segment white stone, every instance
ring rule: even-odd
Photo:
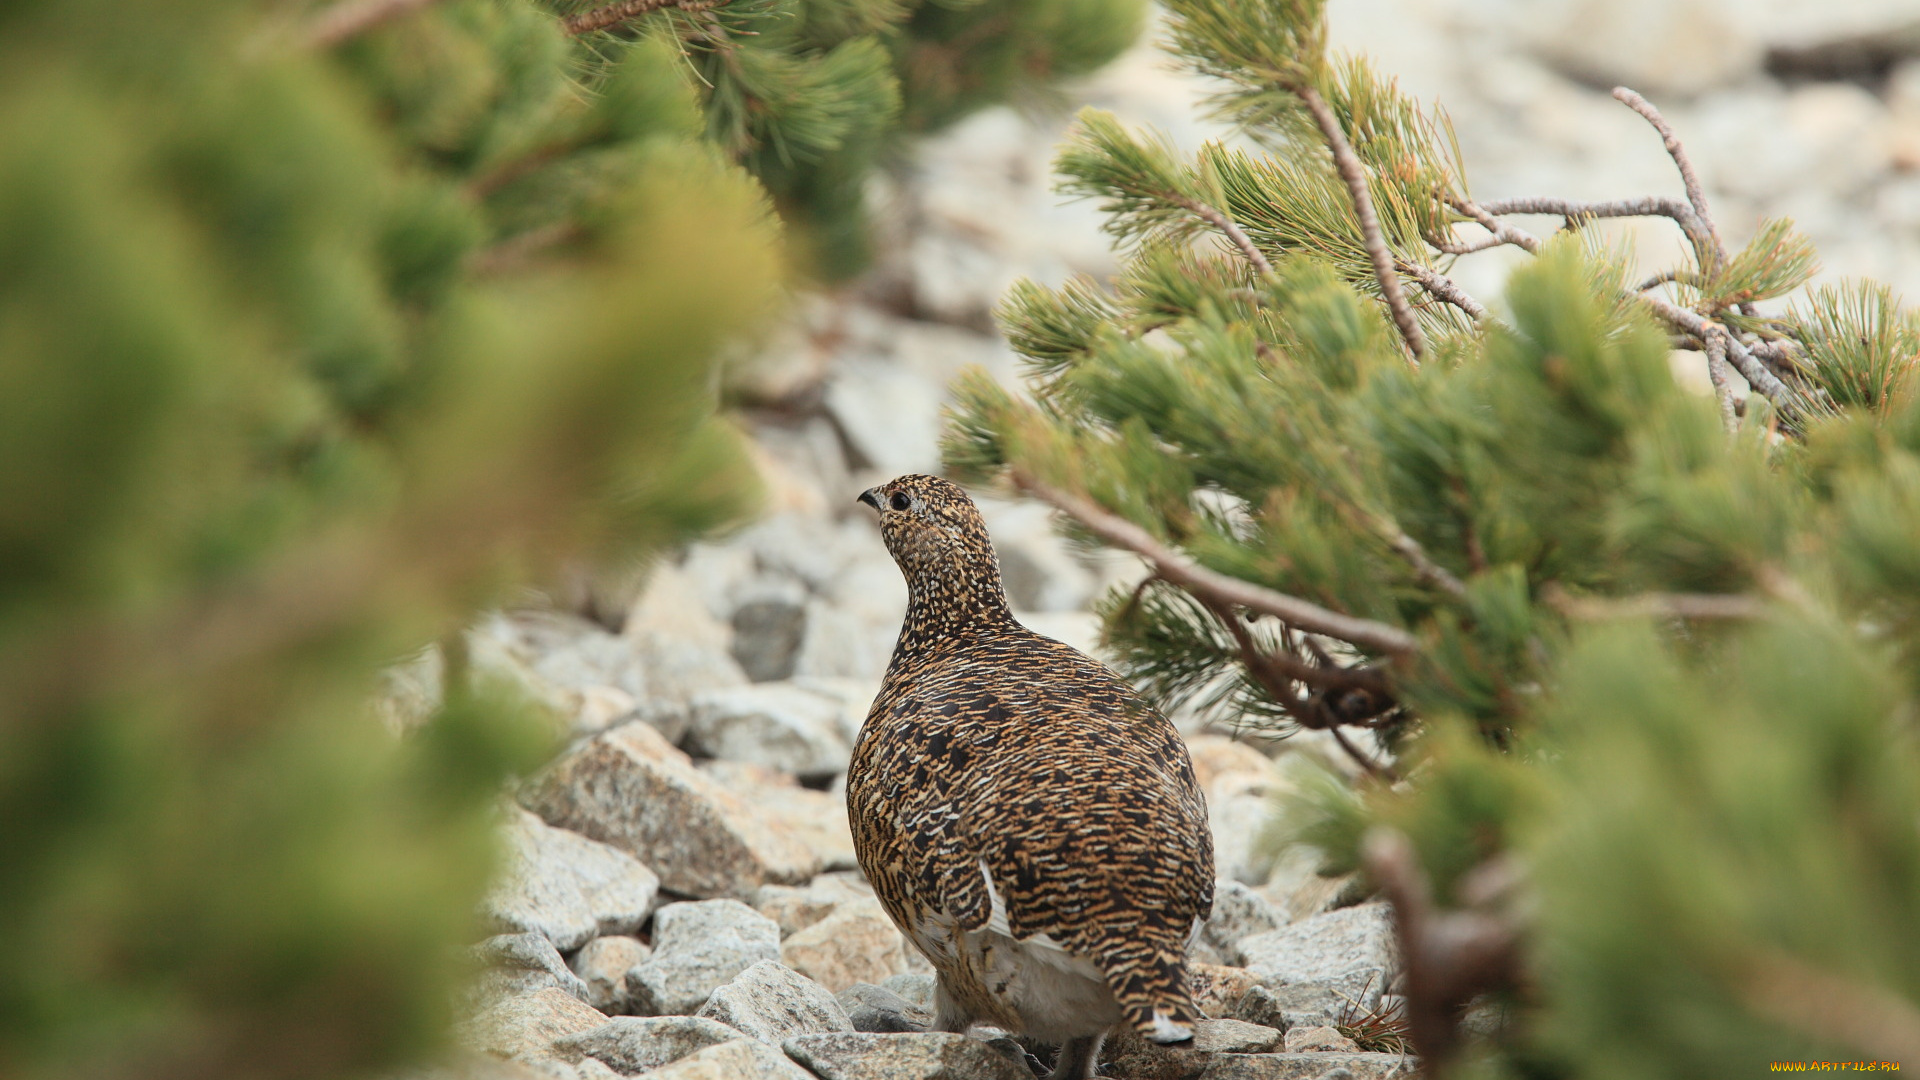
[[[652,909],[659,885],[658,876],[632,855],[573,832],[549,826],[535,815],[513,806],[505,830],[509,857],[504,873],[483,904],[485,914],[497,929],[507,932],[538,932],[548,937],[560,950],[571,951],[597,935],[629,933],[639,929]]]
[[[697,1015],[722,1022],[757,1040],[778,1048],[784,1039],[796,1035],[855,1030],[841,1002],[818,983],[778,963],[766,961],[751,966],[712,993]]]
[[[724,760],[745,762],[807,778],[829,778],[845,771],[851,754],[847,707],[842,701],[787,681],[710,691],[693,697],[687,745],[693,753]]]
[[[709,901],[669,904],[661,909],[654,920],[653,956],[628,971],[628,989],[634,1011],[647,1015],[688,1014],[699,1008],[713,991],[758,962],[780,959],[779,926],[736,899],[718,899]]]
[[[588,986],[588,1004],[610,1015],[626,1012],[629,1005],[626,982],[627,971],[651,957],[651,948],[637,938],[623,935],[610,935],[596,938],[580,948],[568,962],[568,966]]]

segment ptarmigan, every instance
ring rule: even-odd
[[[1169,721],[1101,663],[1019,625],[1009,610],[992,545],[976,507],[957,486],[935,477],[909,474],[859,496],[879,512],[882,536],[910,585],[908,611],[882,687],[858,738],[848,776],[848,805],[858,860],[892,919],[936,970],[935,1027],[956,1033],[983,1022],[1063,1046],[1050,1076],[1070,1080],[1091,1076],[1104,1035],[1123,1022],[1161,1043],[1187,1040],[1198,1015],[1186,981],[1185,949],[1213,904],[1213,858],[1205,808],[1185,745]]]

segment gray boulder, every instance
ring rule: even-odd
[[[644,864],[625,852],[570,831],[549,826],[538,817],[515,806],[506,827],[508,859],[505,873],[483,902],[483,913],[496,928],[507,933],[534,932],[547,936],[562,952],[576,949],[597,935],[631,933],[639,928],[653,908],[660,881]]]
[[[907,999],[887,988],[869,983],[859,983],[840,992],[837,998],[856,1031],[871,1033],[901,1033],[924,1032],[930,1028],[933,1018],[930,1010]]]
[[[841,1003],[817,983],[780,964],[764,960],[749,967],[727,983],[713,991],[696,1015],[719,1021],[775,1048],[793,1035],[856,1031]]]
[[[758,962],[780,959],[779,929],[776,923],[736,900],[720,899],[667,905],[655,916],[653,956],[628,971],[627,988],[633,1010],[640,1015],[691,1014],[700,1007],[712,992]]]
[[[781,1051],[751,1039],[737,1039],[695,1053],[646,1074],[649,1080],[817,1080],[812,1075],[789,1060]]]
[[[708,1047],[739,1039],[741,1033],[709,1019],[681,1016],[664,1017],[621,1017],[608,1020],[597,1026],[556,1039],[553,1043],[554,1055],[566,1061],[578,1062],[586,1058],[597,1059],[620,1073],[628,1075],[646,1072]]]
[[[569,961],[569,967],[586,985],[588,992],[587,1002],[596,1008],[611,1015],[627,1012],[629,1005],[626,983],[627,971],[650,958],[652,950],[637,938],[629,936],[608,936],[594,939],[581,948]]]
[[[523,803],[549,823],[578,832],[631,853],[658,873],[663,888],[694,897],[746,895],[767,882],[797,883],[813,876],[821,868],[818,856],[778,822],[767,820],[741,799],[707,777],[648,724],[636,721],[602,733],[569,750],[523,793]]]
[[[749,686],[715,690],[697,695],[691,700],[691,720],[686,745],[693,753],[720,759],[752,763],[807,779],[825,780],[845,771],[851,752],[845,704],[836,698],[787,682],[767,682]]]
[[[552,1057],[555,1040],[605,1024],[608,1018],[570,994],[551,985],[536,989],[493,997],[455,1026],[455,1040],[469,1049],[502,1058],[529,1060]]]
[[[1273,996],[1289,1027],[1327,1022],[1350,1004],[1373,1009],[1399,969],[1397,944],[1388,904],[1370,903],[1328,912],[1240,942],[1247,968]]]
[[[931,1010],[935,992],[936,976],[925,973],[908,973],[885,978],[878,984],[883,988],[896,994],[913,1004],[923,1009]]]
[[[470,989],[470,998],[475,1002],[549,987],[558,989],[590,1005],[592,993],[586,983],[569,969],[548,937],[537,933],[495,935],[474,947],[471,954],[485,967]]]
[[[1253,1055],[1221,1054],[1212,1056],[1191,1075],[1191,1080],[1399,1080],[1419,1075],[1419,1062],[1415,1058],[1383,1053],[1272,1053]]]
[[[784,938],[823,920],[833,913],[836,907],[844,901],[873,898],[872,889],[855,874],[822,874],[803,887],[776,885],[762,886],[752,897],[753,907],[778,923]]]
[[[1247,939],[1279,929],[1287,923],[1285,916],[1254,889],[1238,881],[1223,880],[1217,882],[1212,913],[1203,925],[1202,939],[1217,950],[1227,964],[1238,966],[1246,961],[1240,944]]]
[[[786,1054],[824,1080],[1033,1080],[1028,1066],[974,1038],[946,1033],[889,1034],[850,1033],[795,1036],[784,1043]]]

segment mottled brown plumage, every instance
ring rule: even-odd
[[[859,736],[848,777],[848,805],[859,862],[892,918],[937,970],[939,1025],[955,1031],[981,1021],[1065,1045],[1054,1076],[1086,1077],[1106,1029],[1123,1022],[1163,1042],[1185,1039],[1198,1016],[1187,989],[1184,957],[1192,932],[1212,907],[1213,862],[1205,809],[1184,744],[1168,721],[1102,664],[1018,624],[1008,608],[992,546],[976,507],[957,486],[937,478],[913,474],[862,494],[878,510],[883,534],[910,587],[906,618],[880,693]]]

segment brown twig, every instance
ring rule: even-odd
[[[1711,216],[1703,187],[1680,140],[1658,110],[1640,94],[1624,86],[1613,88],[1612,96],[1643,116],[1663,138],[1664,146],[1680,172],[1689,202],[1710,241],[1709,249],[1714,261],[1707,271],[1713,273],[1728,262],[1727,252]]]
[[[391,19],[428,5],[435,0],[343,0],[320,13],[308,26],[304,38],[307,46],[316,50],[335,46]]]
[[[630,19],[666,8],[677,8],[689,11],[707,10],[724,0],[622,0],[564,19],[563,26],[567,34],[577,36],[609,28]]]
[[[469,269],[477,276],[485,277],[512,271],[525,265],[540,253],[567,243],[583,235],[584,229],[576,222],[558,222],[526,231],[473,253],[469,261]]]
[[[1284,651],[1263,650],[1233,606],[1200,596],[1201,602],[1233,637],[1247,671],[1296,722],[1309,729],[1330,731],[1337,742],[1364,771],[1390,783],[1400,780],[1397,772],[1360,751],[1338,730],[1343,718],[1327,702],[1325,692],[1301,697],[1293,687],[1294,680],[1349,692],[1358,691],[1367,694],[1376,715],[1395,706],[1381,671],[1363,666],[1343,667],[1335,664],[1316,648],[1321,664],[1311,665]]]
[[[1349,191],[1364,244],[1386,303],[1416,365],[1426,359],[1427,345],[1414,313],[1405,296],[1372,201],[1367,173],[1332,109],[1315,88],[1304,83],[1289,87],[1314,118],[1330,148],[1335,164]]]
[[[1717,328],[1709,334],[1705,343],[1709,377],[1716,390],[1724,428],[1730,435],[1737,433],[1740,424],[1732,379],[1733,371],[1727,359],[1727,337],[1724,328]]]
[[[1464,601],[1467,597],[1467,588],[1456,576],[1432,559],[1421,544],[1389,521],[1383,523],[1382,532],[1389,546],[1411,564],[1422,581],[1440,588],[1456,599]]]
[[[1262,277],[1273,272],[1270,262],[1244,231],[1222,211],[1206,203],[1179,195],[1169,193],[1169,199],[1192,212],[1222,232]]]
[[[1010,478],[1018,489],[1055,507],[1107,542],[1146,558],[1161,577],[1199,596],[1272,616],[1297,627],[1389,655],[1400,656],[1416,651],[1418,640],[1399,627],[1334,611],[1317,604],[1204,568],[1185,555],[1160,543],[1146,530],[1107,511],[1083,496],[1054,488],[1017,468],[1010,470]]]
[[[1494,215],[1519,214],[1545,214],[1561,216],[1572,222],[1588,219],[1630,217],[1666,217],[1675,221],[1686,235],[1704,265],[1713,259],[1713,237],[1689,203],[1679,199],[1662,196],[1646,196],[1639,198],[1590,202],[1551,197],[1519,197],[1493,201],[1482,205],[1487,212]]]
[[[1429,294],[1462,310],[1477,322],[1486,320],[1489,316],[1488,310],[1450,278],[1417,263],[1407,260],[1398,260],[1399,269],[1417,280]]]
[[[1450,196],[1447,201],[1456,210],[1468,216],[1488,230],[1491,235],[1501,243],[1517,246],[1531,253],[1536,253],[1542,245],[1541,241],[1528,232],[1501,220],[1478,204],[1468,199],[1457,196]]]
[[[1490,990],[1519,987],[1523,982],[1520,929],[1511,918],[1480,908],[1492,906],[1517,884],[1509,866],[1496,859],[1472,871],[1459,889],[1463,899],[1478,900],[1473,910],[1436,911],[1427,879],[1407,838],[1396,831],[1375,827],[1363,841],[1363,857],[1367,870],[1391,902],[1402,952],[1408,1033],[1429,1075],[1442,1074],[1463,1043],[1457,1019],[1472,997]]]
[[[1726,331],[1724,327],[1695,312],[1653,295],[1641,294],[1640,300],[1665,321],[1704,342],[1715,332],[1722,334],[1728,357],[1752,388],[1764,395],[1786,414],[1791,415],[1798,411],[1798,396],[1735,337]]]

